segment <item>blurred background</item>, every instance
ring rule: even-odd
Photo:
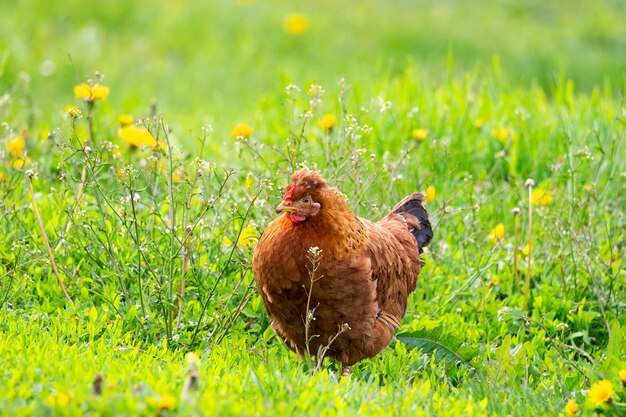
[[[477,77],[494,77],[512,87],[539,84],[549,93],[558,79],[571,79],[577,91],[589,91],[597,86],[614,91],[624,91],[626,66],[626,2],[622,0],[581,1],[561,0],[494,1],[430,0],[365,0],[341,4],[333,0],[299,2],[271,0],[132,0],[66,0],[55,2],[44,0],[24,0],[0,2],[0,93],[12,92],[14,106],[29,106],[30,112],[5,112],[27,120],[9,120],[12,125],[54,124],[62,118],[64,105],[73,102],[72,87],[99,72],[105,75],[104,83],[111,87],[110,106],[118,112],[146,112],[154,100],[167,120],[187,132],[210,122],[220,134],[227,135],[237,121],[262,121],[263,109],[283,103],[285,87],[292,82],[303,87],[318,83],[332,92],[343,77],[358,96],[376,96],[381,83],[389,83],[409,70],[419,73],[425,82],[434,84],[471,74]]]

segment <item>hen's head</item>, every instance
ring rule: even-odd
[[[296,172],[292,175],[292,183],[286,186],[284,190],[283,200],[276,210],[277,213],[285,213],[293,223],[299,223],[317,215],[320,211],[321,207],[322,191],[328,187],[325,180],[317,172],[307,169],[303,169]]]

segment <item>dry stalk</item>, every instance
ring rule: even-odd
[[[310,342],[313,337],[318,337],[318,335],[310,335],[311,322],[315,319],[314,316],[315,308],[311,308],[311,302],[314,282],[322,277],[316,277],[316,273],[319,267],[322,255],[322,251],[317,247],[312,247],[308,249],[307,258],[312,266],[307,266],[307,268],[309,273],[310,283],[307,294],[307,304],[305,314],[305,337],[306,359],[310,369],[313,369],[313,365],[311,361],[311,357]]]
[[[38,223],[39,228],[46,247],[53,270],[58,283],[61,288],[64,295],[68,302],[74,304],[64,285],[57,267],[47,234],[45,230],[43,222],[40,213],[39,213],[34,195],[34,190],[32,182],[32,178],[34,175],[33,171],[27,169],[26,174],[29,181],[29,187],[33,210]]]
[[[519,244],[519,219],[520,209],[516,207],[512,210],[515,219],[514,224],[515,229],[514,231],[515,235],[514,240],[515,238],[514,245],[514,276],[516,288],[518,293],[522,292],[521,291],[519,280],[518,269]]]
[[[528,204],[528,233],[527,237],[528,243],[527,271],[526,276],[524,301],[527,307],[528,305],[531,277],[532,243],[532,208],[533,204],[532,197],[532,189],[534,185],[534,181],[532,179],[528,179],[525,184],[528,188],[529,203]]]

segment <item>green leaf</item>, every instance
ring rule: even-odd
[[[420,332],[414,332],[412,333],[406,333],[398,335],[397,339],[412,349],[417,348],[428,354],[432,354],[434,352],[436,361],[439,362],[444,360],[449,364],[461,363],[470,368],[474,368],[469,364],[468,359],[464,358],[453,348],[445,343],[445,341],[439,341],[426,337]]]

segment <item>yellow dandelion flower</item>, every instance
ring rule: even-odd
[[[72,118],[76,118],[80,117],[81,113],[79,108],[78,107],[74,105],[69,104],[65,106],[64,110],[67,116],[71,117]]]
[[[436,198],[436,190],[435,186],[431,185],[430,185],[426,188],[425,193],[425,198],[427,202],[433,202]]]
[[[310,25],[307,16],[301,13],[294,13],[286,16],[283,22],[284,29],[288,34],[296,36],[302,35],[308,31]]]
[[[491,130],[491,135],[499,141],[503,143],[508,139],[510,135],[510,131],[508,128],[504,127],[498,127],[500,128],[495,128]]]
[[[31,165],[31,158],[27,157],[25,158],[21,158],[15,159],[12,163],[13,168],[18,169],[22,169],[26,167]]]
[[[479,117],[480,118],[475,119],[473,123],[473,126],[476,128],[482,128],[484,125],[484,119]]]
[[[138,147],[145,145],[146,146],[153,147],[157,145],[157,142],[152,135],[146,128],[133,125],[122,126],[118,131],[118,136],[124,140],[124,141],[133,146]]]
[[[564,409],[566,414],[572,417],[573,417],[577,414],[579,410],[579,406],[575,400],[573,399],[569,399]]]
[[[592,385],[588,393],[588,399],[593,405],[598,406],[608,402],[612,399],[611,398],[615,393],[613,385],[610,381],[606,380],[602,380]]]
[[[528,256],[530,254],[530,250],[531,248],[529,244],[526,244],[521,250],[521,251],[524,256]]]
[[[119,123],[121,126],[125,126],[129,125],[133,123],[133,116],[129,114],[120,114],[117,119]]]
[[[7,145],[7,149],[10,154],[14,157],[21,157],[24,155],[25,147],[25,141],[23,137],[19,135],[15,135],[9,139]]]
[[[492,229],[488,235],[488,239],[495,243],[496,243],[502,240],[506,235],[505,229],[503,224],[499,223]]]
[[[175,396],[167,395],[160,398],[157,403],[158,408],[162,410],[166,409],[170,410],[174,408],[176,405],[176,400]]]
[[[117,168],[115,171],[115,173],[117,177],[119,180],[123,180],[126,178],[126,174],[125,170],[121,168]]]
[[[186,175],[183,169],[179,168],[177,170],[173,172],[172,177],[172,182],[177,183],[184,182],[186,177]]]
[[[329,131],[333,129],[336,124],[336,118],[334,114],[324,114],[320,122],[320,126],[325,130]]]
[[[626,369],[621,369],[618,374],[619,377],[622,383],[622,384],[626,385]]]
[[[247,176],[243,183],[244,188],[248,189],[246,190],[251,190],[251,189],[254,184],[254,178],[251,176]]]
[[[103,85],[97,84],[91,86],[85,82],[74,87],[74,93],[76,97],[81,99],[84,101],[93,102],[108,97],[110,91],[109,87]]]
[[[95,85],[91,87],[91,97],[93,101],[99,100],[108,97],[110,91],[109,87],[103,85],[97,84],[95,84]]]
[[[57,393],[53,393],[48,396],[47,401],[50,406],[57,407],[64,407],[68,404],[70,399],[69,395],[63,392],[55,392]]]
[[[83,84],[76,85],[73,90],[76,97],[81,99],[85,101],[89,101],[91,98],[91,87],[86,83],[81,83]]]
[[[237,247],[241,250],[252,247],[258,239],[256,235],[257,235],[256,228],[250,225],[242,230],[237,243]],[[233,245],[232,241],[228,237],[224,237],[222,241],[223,245],[231,246]]]
[[[532,201],[533,205],[542,206],[551,204],[553,200],[553,196],[551,191],[540,188],[537,188],[532,191]]]
[[[236,138],[248,138],[253,135],[253,130],[251,126],[245,123],[240,123],[233,128],[232,132],[232,136]]]
[[[417,128],[412,130],[412,137],[417,140],[421,141],[425,140],[428,136],[429,135],[429,131],[425,129],[419,128]]]

